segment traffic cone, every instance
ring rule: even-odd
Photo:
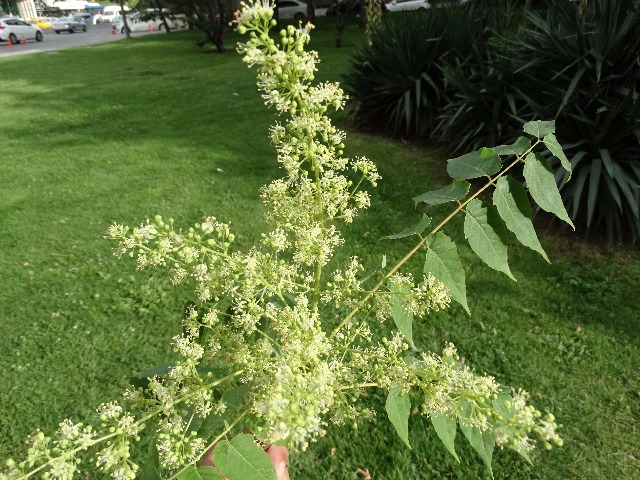
[[[22,38],[20,42],[21,44],[26,45],[27,43],[27,42],[23,34],[22,37]]]
[[[153,28],[151,23],[149,23],[148,26],[148,32],[153,32]]]
[[[12,47],[13,45],[13,44],[10,38],[8,38],[8,47]]]

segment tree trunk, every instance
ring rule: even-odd
[[[348,16],[348,12],[345,12],[343,15],[340,11],[339,5],[337,5],[336,12],[336,42],[335,44],[336,48],[341,48],[342,42],[343,33],[345,25],[346,17]]]
[[[166,33],[170,33],[171,31],[170,26],[169,26],[160,3],[156,0],[154,0],[153,3],[154,7],[159,13],[162,23],[163,26]]]
[[[307,12],[306,16],[308,21],[315,24],[316,20],[316,11],[315,2],[312,0],[307,0]]]
[[[128,26],[126,13],[124,9],[124,0],[120,0],[119,2],[120,8],[120,13],[123,19],[123,28],[127,39],[131,38],[131,34]]]

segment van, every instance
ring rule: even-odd
[[[117,5],[109,5],[105,6],[97,21],[103,23],[112,23],[116,16],[119,16],[121,11],[121,7]],[[124,10],[127,12],[130,11],[130,7],[124,6]]]

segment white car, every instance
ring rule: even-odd
[[[164,25],[159,15],[148,12],[136,12],[130,15],[127,15],[127,25],[130,32],[164,31]],[[171,30],[182,28],[186,28],[187,24],[181,20],[176,22],[172,21],[172,17],[169,13],[165,13],[165,17],[168,25]],[[125,33],[125,27],[121,16],[116,17],[112,23],[112,27],[119,33]]]
[[[385,4],[386,10],[390,12],[406,11],[415,10],[425,10],[431,8],[431,3],[427,0],[391,0]]]
[[[4,18],[0,18],[0,41],[8,41],[10,40],[13,45],[19,43],[23,40],[32,40],[34,39],[39,42],[43,41],[44,36],[40,28],[16,17],[6,17]]]
[[[307,3],[301,0],[276,0],[275,4],[278,9],[278,14],[280,19],[293,19],[299,21],[305,20],[307,15]]]

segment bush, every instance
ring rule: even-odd
[[[558,175],[557,179],[565,205],[577,227],[586,233],[602,227],[611,239],[616,235],[619,239],[640,237],[639,197],[640,171],[640,109],[637,84],[640,79],[640,12],[624,0],[593,0],[583,12],[577,3],[553,0],[545,14],[529,13],[519,35],[505,48],[506,55],[495,55],[490,47],[467,57],[455,67],[444,67],[451,100],[440,116],[438,135],[452,145],[472,148],[484,142],[506,142],[522,122],[534,119],[556,118],[558,135],[573,167],[573,180],[567,183],[568,175]]]
[[[640,235],[639,199],[640,169],[640,112],[638,85],[640,78],[640,10],[625,0],[592,0],[583,13],[575,3],[553,0],[545,18],[535,13],[529,14],[526,35],[517,44],[520,79],[517,83],[520,98],[525,102],[534,118],[556,118],[558,135],[572,164],[574,179],[566,184],[566,176],[557,177],[565,203],[575,223],[587,232],[594,227],[605,227],[610,239],[616,234],[619,239],[629,234],[636,240]]]
[[[593,0],[587,3],[551,0],[546,10],[520,15],[521,9],[487,10],[468,8],[437,8],[422,16],[387,16],[381,24],[371,46],[356,54],[347,82],[352,99],[353,117],[361,124],[388,128],[394,133],[417,134],[423,138],[444,143],[451,152],[471,150],[480,146],[510,141],[524,122],[540,119],[556,119],[558,135],[574,169],[573,180],[567,183],[568,174],[557,177],[565,205],[577,227],[587,234],[593,230],[605,229],[610,239],[640,238],[640,111],[638,87],[640,76],[640,3],[626,0]]]
[[[483,17],[472,8],[466,7],[434,8],[427,12],[403,12],[384,15],[381,22],[374,28],[371,44],[364,47],[353,56],[350,69],[343,82],[351,100],[349,105],[351,118],[359,125],[381,129],[389,129],[395,134],[416,134],[430,138],[438,112],[447,102],[442,73],[439,66],[447,59],[466,55],[474,44],[482,38],[485,31]]]

